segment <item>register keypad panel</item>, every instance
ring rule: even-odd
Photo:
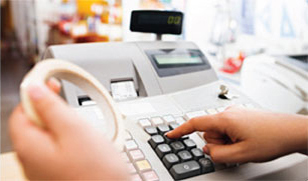
[[[143,129],[152,137],[148,142],[157,155],[163,163],[166,168],[174,179],[183,179],[195,176],[212,172],[215,170],[214,166],[212,162],[209,157],[205,155],[201,149],[197,147],[196,143],[191,139],[187,135],[179,139],[170,139],[164,134],[167,132],[175,128],[180,124],[173,122],[168,125],[164,123],[159,125],[156,127],[152,126],[148,126]]]
[[[164,134],[176,128],[190,119],[195,117],[214,114],[224,111],[228,107],[220,107],[204,110],[200,110],[187,112],[182,116],[165,115],[163,116],[156,116],[148,118],[142,118],[137,121],[142,128],[150,137],[148,143],[157,156],[168,171],[172,178],[176,180],[186,179],[200,175],[215,172],[215,166],[212,161],[209,155],[206,155],[197,145],[193,139],[186,135],[178,139],[170,139]],[[255,107],[251,104],[241,104],[240,106],[245,107],[252,108]],[[202,137],[201,132],[198,136]]]

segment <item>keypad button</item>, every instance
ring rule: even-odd
[[[138,175],[140,174],[135,174],[131,176],[131,180],[134,181],[142,181],[142,178]]]
[[[215,109],[207,109],[206,112],[210,115],[217,114],[219,112]]]
[[[183,142],[186,148],[190,150],[190,149],[195,148],[196,148],[196,146],[195,142],[191,139],[186,139],[184,140],[183,141]]]
[[[171,123],[169,126],[171,130],[173,130],[178,127],[181,126],[177,123]]]
[[[131,134],[127,131],[125,131],[124,139],[127,140],[133,139],[132,138]]]
[[[153,135],[149,141],[148,141],[152,148],[155,149],[156,148],[158,144],[160,144],[164,143],[164,138],[160,135],[154,135],[154,137]]]
[[[133,140],[129,140],[125,142],[125,150],[128,151],[133,150],[138,148],[138,147],[137,143]]]
[[[191,148],[191,152],[192,154],[194,159],[197,160],[198,160],[204,157],[204,154],[202,150],[198,148],[193,148],[192,150]]]
[[[214,165],[213,164],[209,158],[202,158],[198,160],[200,161],[199,162],[201,166],[201,172],[203,173],[207,173],[212,172],[216,169],[214,169]]]
[[[255,106],[254,105],[250,103],[246,103],[245,105],[244,103],[244,106],[250,109],[255,109]]]
[[[175,154],[173,153],[172,153],[165,155],[163,158],[163,162],[167,169],[171,168],[171,166],[173,166],[175,164],[179,163],[180,161],[179,157]]]
[[[165,143],[169,144],[175,141],[176,141],[178,140],[168,138],[166,135],[163,135],[164,139],[165,139]]]
[[[183,179],[195,176],[200,174],[201,170],[200,171],[200,166],[197,162],[193,160],[193,161],[184,162],[184,163],[177,164],[171,167],[170,172],[174,179],[176,180]]]
[[[171,130],[170,129],[168,125],[164,124],[160,125],[157,126],[158,132],[159,134],[163,135],[167,132]]]
[[[170,143],[170,146],[171,148],[174,153],[179,153],[177,152],[181,151],[185,149],[185,147],[183,143],[179,141],[175,141],[175,142]]]
[[[161,144],[157,146],[155,150],[155,151],[159,157],[159,158],[163,158],[164,156],[165,155],[169,153],[171,153],[171,149],[169,145],[165,144]]]
[[[155,172],[156,171],[151,170],[153,171],[149,171],[142,173],[142,178],[143,176],[144,181],[158,181],[159,179],[159,178]]]
[[[138,160],[141,160],[145,158],[143,152],[139,149],[130,151],[129,152],[128,154],[131,161],[134,162]]]
[[[164,123],[163,119],[159,117],[153,117],[152,119],[151,117],[151,121],[153,125],[153,126],[157,126]]]
[[[159,134],[158,133],[157,128],[152,126],[148,126],[144,128],[144,129],[148,134],[152,136],[153,135]]]
[[[182,137],[178,139],[181,140],[189,139],[189,136],[188,135],[184,135],[186,136],[182,136]]]
[[[180,125],[181,125],[186,122],[184,118],[182,117],[176,117],[176,123]]]
[[[189,151],[185,150],[183,151],[178,152],[178,155],[182,162],[188,161],[193,159],[193,157],[191,153]]]
[[[137,171],[132,163],[128,163],[128,167],[130,174],[138,173],[137,172]]]
[[[171,115],[165,115],[167,116],[163,116],[163,119],[167,125],[168,125],[175,122],[175,118]]]
[[[146,160],[143,160],[135,162],[135,165],[138,171],[138,172],[142,172],[146,171],[151,170],[151,166],[149,162]]]
[[[187,112],[185,115],[186,120],[189,120],[195,117],[198,117],[203,116],[208,114],[204,111],[203,110],[199,111]]]
[[[145,118],[144,119],[140,119],[139,121],[139,125],[143,128],[149,126],[151,126],[151,123],[149,119]]]
[[[130,161],[129,158],[125,152],[123,152],[122,151],[121,156],[124,162],[129,162]]]
[[[218,113],[219,112],[221,112],[225,111],[226,107],[221,107],[217,108]]]

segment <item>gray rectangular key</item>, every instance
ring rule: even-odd
[[[201,168],[199,164],[194,160],[192,161],[185,162],[183,163],[177,164],[171,167],[170,172],[174,179],[176,180],[183,179],[199,175],[201,172]]]

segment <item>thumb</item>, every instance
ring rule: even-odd
[[[239,143],[224,145],[211,144],[207,144],[203,147],[203,151],[211,156],[211,159],[216,163],[242,163],[248,161],[246,160],[245,149],[244,151],[245,146],[244,142],[239,142]]]
[[[82,119],[78,119],[77,113],[65,103],[63,99],[62,99],[55,93],[49,89],[47,87],[45,84],[34,84],[29,86],[27,90],[30,98],[36,111],[38,115],[45,125],[47,129],[57,135],[63,134],[73,129],[76,125],[80,125]]]

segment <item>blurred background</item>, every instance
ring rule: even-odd
[[[308,45],[308,0],[195,0],[1,0],[1,137],[1,152],[11,151],[10,142],[8,138],[7,119],[14,106],[19,103],[19,84],[24,75],[42,56],[48,46],[56,44],[62,44],[96,42],[148,41],[155,41],[155,34],[133,33],[129,29],[131,11],[139,9],[174,10],[184,12],[183,34],[179,36],[171,35],[164,35],[163,41],[193,41],[199,46],[201,50],[211,57],[210,61],[221,79],[225,80],[241,89],[241,67],[246,57],[262,53],[270,55],[291,57],[303,63],[304,69],[308,69],[307,63]]]

